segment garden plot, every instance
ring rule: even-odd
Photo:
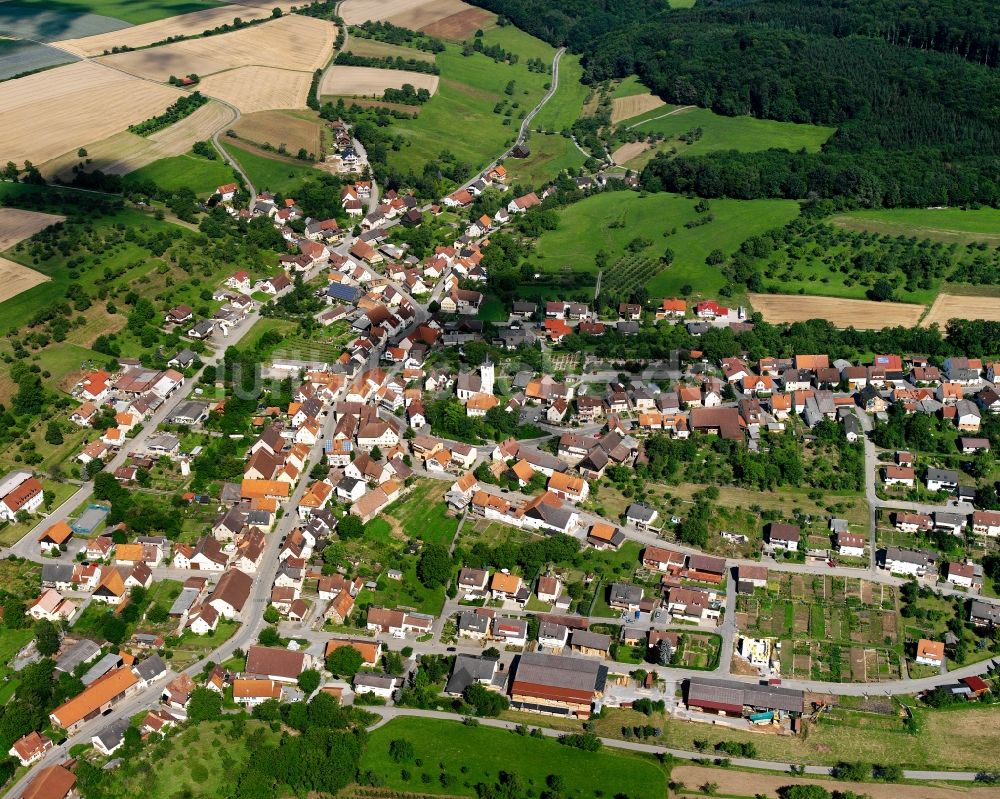
[[[773,575],[767,590],[758,590],[753,596],[737,598],[737,620],[741,630],[749,635],[780,638],[782,671],[786,676],[837,682],[842,681],[871,682],[899,677],[898,633],[893,587],[856,579],[796,574]]]
[[[151,80],[166,81],[170,75],[180,76],[193,73],[204,76],[251,65],[277,68],[311,73],[325,64],[331,55],[337,29],[335,23],[300,15],[287,15],[267,23],[212,37],[179,42],[148,49],[102,57],[99,61],[120,70]]]
[[[92,141],[103,139],[123,130],[131,124],[161,113],[181,95],[180,91],[133,78],[90,62],[78,62],[0,84],[0,110],[4,123],[0,128],[0,151],[5,159],[19,163],[28,160],[38,164]]]
[[[233,4],[180,15],[97,35],[86,35],[81,38],[67,38],[57,42],[59,47],[81,56],[96,56],[109,53],[114,47],[139,48],[177,36],[199,36],[205,31],[226,24],[231,24],[236,16],[245,21],[270,18],[274,7],[287,11],[293,4],[285,0],[259,5],[245,4]]]

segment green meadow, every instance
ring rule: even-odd
[[[728,255],[750,236],[785,224],[799,214],[797,202],[781,200],[742,201],[738,200],[713,200],[707,213],[695,212],[696,200],[670,193],[602,192],[558,211],[559,225],[556,230],[544,233],[538,240],[532,264],[538,271],[596,273],[595,256],[603,249],[609,266],[627,253],[654,259],[660,259],[668,247],[674,254],[673,263],[653,276],[646,284],[652,296],[675,296],[683,286],[690,285],[694,291],[712,296],[727,282],[720,269],[706,264],[706,256],[716,248]],[[697,224],[711,215],[711,222]],[[684,227],[693,221],[696,226]]]
[[[314,171],[308,164],[271,158],[258,151],[254,151],[226,141],[222,145],[246,172],[258,192],[266,190],[276,193],[285,193],[296,188],[308,177],[312,176]]]
[[[833,134],[835,128],[758,119],[750,116],[729,117],[716,114],[707,109],[663,106],[621,123],[641,134],[661,133],[666,139],[654,149],[642,154],[628,164],[634,168],[642,166],[654,153],[674,150],[678,155],[698,155],[721,150],[734,150],[742,152],[751,152],[774,149],[818,151],[826,140]],[[702,130],[699,138],[689,144],[679,138],[698,129]]]
[[[401,150],[389,154],[390,165],[398,169],[420,173],[427,163],[437,161],[442,151],[449,151],[460,161],[479,169],[501,153],[515,138],[521,122],[518,116],[531,110],[545,93],[545,85],[552,79],[549,74],[530,71],[527,66],[528,59],[538,58],[550,65],[555,52],[555,48],[511,26],[486,30],[483,39],[486,45],[498,45],[519,56],[518,64],[498,63],[479,53],[464,57],[458,45],[450,44],[436,57],[441,74],[437,93],[423,106],[415,119],[394,121],[391,130],[406,140]],[[506,101],[505,109],[512,109],[510,118],[492,111],[498,101]],[[512,79],[514,83],[513,95],[507,95],[504,90]]]
[[[899,235],[930,239],[950,243],[985,242],[995,244],[1000,243],[1000,210],[987,207],[966,210],[959,208],[925,208],[873,209],[854,211],[832,217],[829,222],[840,227],[895,236]]]
[[[503,164],[507,170],[510,184],[530,185],[537,188],[554,179],[566,169],[579,169],[586,159],[570,138],[557,134],[534,133],[527,141],[530,151],[530,157],[523,159],[508,158]]]
[[[482,726],[468,727],[456,721],[403,717],[393,720],[370,734],[361,769],[374,771],[385,778],[385,783],[391,790],[459,796],[477,796],[477,784],[494,786],[501,771],[517,773],[529,796],[546,790],[546,779],[551,774],[561,775],[563,783],[560,795],[570,799],[623,795],[633,799],[662,799],[666,790],[665,773],[651,758],[605,750],[592,753],[560,744],[554,740],[522,736],[510,731]],[[413,762],[397,763],[389,755],[389,743],[397,739],[407,739],[414,745]]]
[[[9,6],[44,11],[48,16],[54,13],[70,15],[93,14],[115,18],[134,25],[146,23],[169,17],[217,7],[225,4],[206,0],[18,0]]]
[[[532,128],[550,131],[561,131],[570,127],[580,115],[589,90],[582,82],[583,70],[579,56],[566,52],[561,58],[559,64],[559,78],[556,91],[534,118],[532,124]]]
[[[186,187],[194,191],[196,195],[203,197],[210,196],[219,185],[231,182],[235,179],[233,170],[219,159],[215,161],[189,153],[158,160],[131,173],[125,179],[125,183],[147,180],[166,190],[171,191]]]

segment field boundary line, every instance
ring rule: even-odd
[[[643,124],[673,115],[696,108],[698,106],[690,105],[685,106],[681,106],[663,114],[643,120],[627,127],[626,130],[631,130]]]

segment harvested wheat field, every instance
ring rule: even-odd
[[[747,773],[736,770],[683,765],[674,767],[671,772],[671,781],[689,786],[696,791],[707,783],[714,783],[718,787],[712,792],[725,796],[765,796],[771,799],[777,799],[779,788],[790,785],[818,785],[831,792],[851,792],[877,799],[1000,799],[1000,789],[983,787],[914,785],[848,782],[832,780],[814,780],[782,774]]]
[[[4,251],[52,224],[65,220],[64,216],[11,208],[0,208],[0,251]]]
[[[761,313],[767,322],[775,323],[805,321],[811,319],[825,319],[840,328],[853,327],[860,329],[879,329],[896,326],[914,327],[924,312],[924,306],[914,304],[871,301],[828,297],[793,295],[749,294],[749,299],[753,308]]]
[[[612,160],[617,164],[622,165],[640,155],[652,146],[650,143],[643,141],[624,144],[616,149],[612,154]]]
[[[350,96],[354,95],[367,96],[381,96],[387,88],[399,89],[405,84],[410,84],[416,89],[427,89],[433,94],[437,89],[440,76],[428,74],[399,70],[337,65],[330,68],[324,76],[321,86],[321,94],[328,95]]]
[[[611,122],[616,123],[634,117],[664,105],[664,101],[651,93],[645,93],[612,99],[612,111]]]
[[[421,28],[422,32],[438,38],[452,40],[462,40],[473,34],[477,29],[486,28],[495,20],[495,15],[487,10],[479,8],[468,8],[468,9],[455,13]]]
[[[387,20],[397,25],[417,30],[450,16],[473,8],[460,0],[344,0],[340,12],[347,25],[358,24],[367,20]]]
[[[199,89],[203,94],[223,100],[237,106],[243,113],[292,108],[305,108],[312,78],[309,73],[292,71],[260,66],[246,66],[207,77],[200,82]]]
[[[0,84],[0,115],[5,123],[0,128],[0,152],[5,160],[20,162],[27,160],[40,164],[87,143],[103,139],[125,129],[131,124],[161,113],[181,95],[180,91],[170,87],[156,85],[89,62],[82,61]]]
[[[268,66],[311,73],[326,64],[331,54],[337,31],[335,23],[300,15],[288,15],[257,26],[216,36],[164,45],[159,47],[102,57],[98,61],[141,77],[164,82],[171,75],[197,74],[202,77],[227,70],[251,65]]]
[[[142,137],[127,131],[123,131],[99,141],[85,145],[90,163],[86,165],[89,170],[99,169],[108,174],[124,175],[161,158],[179,155],[189,151],[194,142],[207,139],[235,118],[233,110],[221,103],[210,101],[182,120],[147,137]],[[40,170],[47,179],[58,176],[66,180],[72,179],[72,167],[80,163],[76,147],[40,166]]]
[[[272,9],[276,7],[286,11],[294,4],[286,0],[279,0],[279,2],[232,4],[176,16],[88,37],[63,40],[54,44],[79,56],[96,56],[106,53],[115,47],[127,46],[133,48],[141,47],[176,36],[200,35],[206,30],[231,23],[236,16],[246,21],[272,17]]]
[[[345,51],[359,56],[403,58],[435,63],[435,54],[410,47],[395,45],[371,39],[366,39],[356,36],[351,37]]]
[[[242,116],[233,128],[240,138],[258,145],[269,144],[277,147],[283,143],[292,155],[302,148],[312,153],[320,153],[320,141],[321,129],[319,123],[314,119],[302,118],[291,112],[279,111],[262,111]]]
[[[50,278],[32,269],[0,257],[0,302],[10,299],[25,291],[49,280]]]
[[[936,322],[943,329],[946,325],[951,318],[967,319],[981,319],[991,321],[1000,321],[1000,297],[970,296],[939,294],[922,323],[925,328]]]

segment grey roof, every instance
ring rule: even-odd
[[[74,644],[62,655],[57,659],[55,667],[57,671],[72,673],[79,664],[89,661],[100,653],[100,647],[93,641],[89,639],[82,639]]]
[[[467,631],[483,633],[485,634],[488,629],[489,623],[489,617],[470,611],[466,611],[460,614],[457,627],[461,631]]]
[[[42,582],[48,583],[71,582],[74,569],[74,564],[58,563],[44,563],[42,569]]]
[[[626,512],[627,519],[637,519],[643,522],[648,523],[654,519],[657,513],[654,509],[639,503],[632,503],[628,508]]]
[[[456,658],[453,670],[445,688],[445,692],[451,694],[461,694],[467,687],[475,682],[484,681],[491,681],[497,668],[497,661],[481,657],[464,654],[459,654]]]
[[[574,646],[584,647],[602,650],[608,650],[611,643],[611,635],[596,633],[585,630],[577,629],[572,632],[570,643]]]
[[[914,564],[924,566],[928,565],[929,559],[926,553],[920,550],[907,550],[892,546],[886,547],[885,558],[886,562],[891,561]]]
[[[148,682],[158,677],[166,672],[166,666],[162,659],[157,655],[152,655],[137,664],[134,669],[138,677],[143,681]]]
[[[732,681],[701,678],[691,678],[688,682],[688,705],[696,705],[699,700],[732,705],[756,707],[793,712],[802,712],[804,695],[802,691],[792,689],[761,685],[745,684]]]
[[[975,619],[988,621],[994,624],[1000,623],[1000,606],[978,599],[974,599],[971,604],[970,611],[970,618]]]
[[[934,481],[946,483],[957,483],[959,478],[958,472],[955,470],[941,469],[930,466],[927,470],[926,477],[928,481]]]
[[[392,689],[396,687],[396,678],[390,676],[364,672],[360,672],[355,675],[354,682],[355,687],[361,685],[375,688]]]
[[[559,638],[565,640],[569,628],[564,625],[549,621],[540,622],[538,634],[539,639],[544,638]]]
[[[575,690],[603,692],[606,683],[608,670],[598,660],[585,658],[559,655],[552,655],[534,652],[522,654],[518,660],[515,672],[515,680],[519,682]]]
[[[610,587],[610,601],[622,604],[637,604],[641,601],[643,594],[643,590],[641,587],[623,583],[613,583]]]
[[[107,673],[118,666],[121,661],[121,655],[116,652],[107,654],[98,660],[82,677],[82,681],[85,686],[88,686]]]
[[[110,750],[115,748],[122,743],[125,733],[129,726],[130,722],[129,718],[121,718],[113,721],[93,737],[99,739],[105,748],[105,749]]]
[[[964,526],[968,520],[967,514],[936,511],[934,514],[934,520],[935,526],[960,527]]]

